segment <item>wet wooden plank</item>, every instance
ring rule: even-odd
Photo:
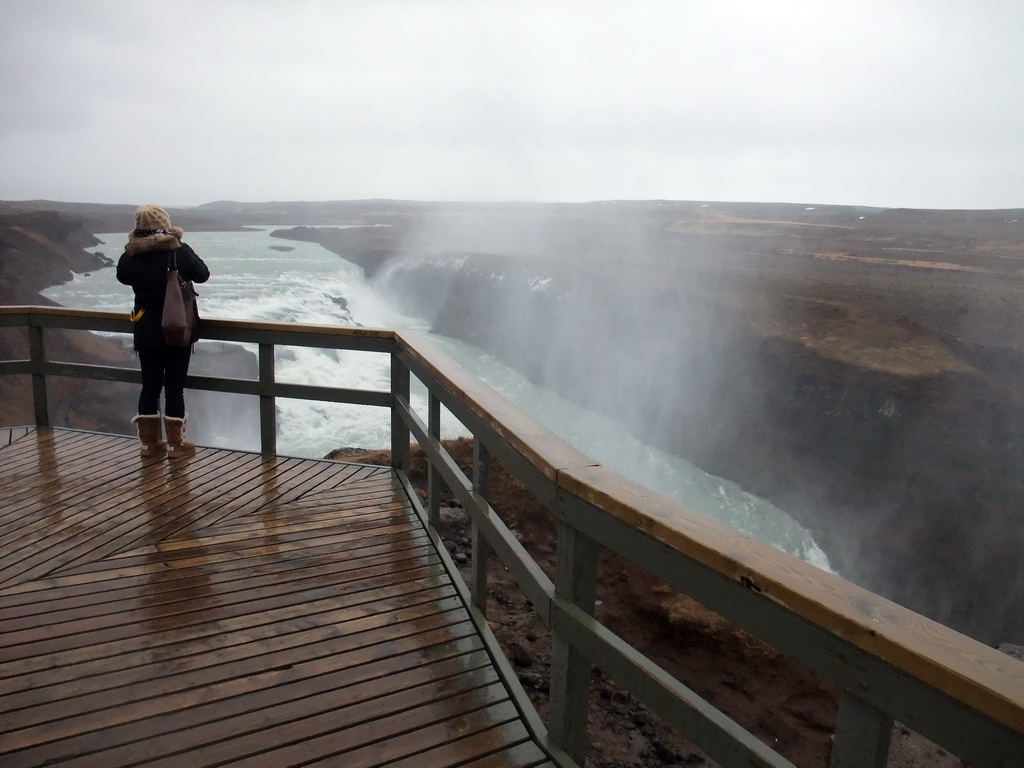
[[[162,619],[188,620],[189,616],[215,607],[225,609],[219,614],[226,617],[236,604],[240,612],[272,603],[276,607],[295,599],[309,602],[323,596],[359,595],[361,600],[366,595],[379,594],[383,586],[413,583],[441,586],[445,583],[437,578],[446,573],[437,556],[422,561],[405,562],[400,568],[389,562],[378,564],[367,563],[354,574],[351,568],[332,573],[323,568],[313,569],[302,578],[249,578],[216,588],[212,581],[193,587],[168,591],[130,590],[127,595],[122,590],[113,599],[86,607],[62,601],[57,605],[50,603],[48,611],[3,619],[2,630],[6,644],[18,643],[20,633],[43,632],[50,638],[86,631],[95,632],[105,627],[123,624],[136,610],[126,610],[126,606],[159,605]]]
[[[38,431],[34,428],[14,439],[11,430],[3,430],[4,437],[3,442],[5,468],[9,466],[12,473],[0,479],[0,488],[7,484],[19,470],[23,471],[30,467],[36,467],[43,463],[52,463],[58,440],[64,445],[69,446],[76,440],[85,441],[90,440],[90,433],[65,431],[58,433],[45,430]]]
[[[519,718],[513,703],[507,701],[482,709],[474,709],[476,696],[462,694],[442,701],[442,706],[428,706],[406,713],[399,713],[383,720],[394,728],[404,720],[404,726],[413,728],[399,736],[377,743],[363,746],[340,755],[348,766],[356,768],[390,764],[401,758],[417,754],[427,748],[444,747],[433,752],[434,760],[420,765],[448,765],[453,753],[458,753],[463,744],[459,742],[467,736],[487,732],[491,737],[489,741],[492,748],[508,738],[501,726],[512,724]],[[329,765],[336,762],[337,753],[325,756],[313,765]],[[364,739],[361,728],[354,735],[359,742]],[[497,695],[498,689],[495,685],[491,690]],[[342,746],[347,742],[339,741]]]
[[[271,618],[278,621],[310,616],[346,605],[353,617],[376,611],[389,612],[394,609],[396,603],[422,592],[431,591],[431,600],[454,594],[443,576],[435,574],[413,583],[399,582],[368,591],[336,595],[331,588],[316,590],[312,596],[296,593],[240,603],[219,604],[197,600],[188,608],[177,606],[145,605],[126,623],[116,620],[100,620],[77,623],[72,627],[61,627],[59,633],[48,627],[4,633],[0,638],[4,645],[3,659],[31,658],[46,654],[62,653],[91,646],[125,642],[148,636],[148,623],[158,630],[180,630],[189,634],[219,631],[222,626],[238,631]]]
[[[134,558],[124,557],[129,565],[119,567],[113,576],[107,573],[91,574],[104,580],[85,581],[68,578],[46,580],[47,587],[32,591],[11,592],[0,597],[0,625],[14,629],[22,619],[38,625],[56,623],[114,610],[118,602],[138,596],[142,590],[151,598],[167,601],[174,599],[177,592],[181,599],[188,599],[204,589],[215,589],[221,594],[278,582],[280,577],[248,559],[224,560],[212,573],[209,567],[160,568],[154,564],[148,569],[134,566]],[[335,576],[342,577],[357,569],[365,576],[369,570],[393,569],[400,572],[422,562],[436,562],[437,558],[425,535],[410,536],[408,541],[374,546],[363,540],[361,549],[349,551],[350,559],[325,561],[297,556],[295,568],[290,571],[290,581],[301,587],[310,579],[322,582]],[[67,586],[57,586],[62,582],[72,582]],[[40,586],[40,581],[28,586]]]
[[[382,764],[536,766],[548,759],[526,730],[442,560],[390,468],[202,449],[189,460],[141,459],[132,438],[44,429],[23,433],[0,450],[0,762],[6,768],[44,764],[201,766],[239,761],[249,765]]]
[[[23,506],[22,524],[10,536],[0,535],[0,548],[16,548],[17,558],[5,561],[0,570],[0,582],[13,579],[25,580],[42,576],[85,558],[100,559],[122,547],[131,546],[148,531],[159,537],[160,525],[194,512],[207,499],[214,499],[233,488],[232,483],[245,484],[244,467],[232,466],[233,457],[228,452],[218,452],[204,468],[208,483],[198,494],[191,489],[192,478],[166,460],[150,460],[140,463],[137,456],[120,454],[113,470],[102,464],[93,464],[90,470],[95,476],[87,482],[66,484],[67,473],[76,470],[61,468],[56,478],[49,472],[25,482],[31,488],[43,486],[35,502]],[[4,504],[19,504],[19,498],[3,497]],[[218,483],[209,482],[214,477],[221,478]],[[243,461],[253,461],[248,455]]]
[[[103,580],[116,580],[125,588],[143,585],[155,593],[171,587],[178,580],[191,579],[203,584],[213,577],[210,572],[213,563],[218,563],[214,576],[228,580],[246,578],[249,573],[265,571],[265,566],[244,554],[249,548],[240,547],[234,551],[216,555],[207,553],[200,557],[163,558],[157,561],[153,556],[155,546],[142,553],[127,553],[117,556],[119,562],[116,570],[80,566],[72,571],[26,583],[7,586],[0,595],[0,616],[18,614],[18,606],[28,606],[24,610],[31,612],[32,606],[48,600],[75,598],[81,603],[106,599],[106,593],[98,590],[113,589],[116,585],[100,586]],[[397,558],[408,550],[430,545],[423,531],[398,530],[361,538],[352,553],[374,557],[389,554]],[[295,571],[322,566],[326,562],[337,565],[332,544],[306,543],[289,554],[289,561]],[[263,551],[254,546],[253,551]],[[173,563],[173,570],[166,564]]]
[[[490,729],[473,734],[461,740],[459,749],[485,755],[459,768],[506,768],[510,766],[527,766],[534,768],[550,764],[546,755],[536,744],[531,741],[528,733],[522,723],[517,720]],[[445,743],[437,747],[390,763],[388,768],[416,768],[422,765],[443,765],[446,754],[453,748],[452,743]]]
[[[6,481],[0,488],[5,504],[0,520],[0,536],[6,536],[21,525],[39,522],[32,513],[53,503],[59,503],[67,497],[72,499],[105,487],[112,477],[136,470],[136,463],[129,461],[135,453],[126,443],[118,447],[119,451],[111,451],[98,455],[90,455],[87,433],[73,433],[58,443],[46,432],[37,435],[40,442],[36,456],[24,456],[22,463],[10,463],[12,456],[10,451],[3,453],[4,477]]]
[[[4,734],[4,744],[14,762],[39,766],[76,756],[82,748],[81,732],[92,734],[89,741],[118,746],[92,750],[92,759],[96,765],[128,765],[216,742],[239,739],[249,748],[261,740],[272,746],[278,738],[265,733],[269,723],[280,723],[289,735],[301,734],[305,738],[314,738],[329,720],[344,722],[339,710],[359,711],[360,716],[402,706],[406,702],[438,696],[448,685],[470,689],[497,681],[485,651],[429,662],[416,652],[355,667],[333,669],[327,664],[314,665],[319,673],[289,667],[223,681],[213,685],[179,690],[160,696],[140,698],[126,703],[110,700],[103,706],[85,712],[69,711],[62,718]],[[217,755],[218,760],[232,757],[223,748]]]
[[[136,543],[142,546],[114,554],[109,559],[81,564],[70,564],[62,568],[60,574],[65,575],[111,569],[123,570],[140,563],[151,562],[158,551],[161,555],[160,561],[168,567],[183,568],[196,563],[209,567],[213,562],[253,558],[275,552],[279,554],[286,553],[297,559],[316,549],[327,549],[332,552],[339,549],[357,549],[375,540],[410,532],[406,520],[393,521],[393,510],[387,510],[387,514],[369,514],[375,511],[369,509],[365,515],[350,515],[343,524],[335,526],[308,527],[292,532],[279,532],[271,525],[262,525],[251,531],[238,532],[229,530],[216,535],[207,535],[208,529],[188,529],[176,533],[183,538],[150,542],[148,538]]]
[[[73,538],[53,535],[58,532],[41,520],[34,526],[20,531],[17,543],[20,555],[19,570],[6,578],[35,578],[46,574],[48,566],[65,569],[86,559],[94,561],[128,546],[135,546],[141,540],[158,540],[183,530],[205,525],[210,517],[222,517],[221,509],[237,490],[248,488],[249,480],[244,471],[260,458],[251,454],[240,454],[234,457],[226,452],[216,452],[205,461],[146,463],[139,469],[110,478],[102,502],[83,508],[81,501],[65,505],[59,526],[77,528],[79,535]],[[330,462],[319,462],[320,466],[305,474],[315,477],[330,471]],[[48,494],[47,505],[51,507],[61,502]],[[112,490],[120,480],[121,486],[117,491]]]
[[[35,428],[26,426],[27,427],[14,427],[0,428],[0,450],[1,450],[13,444],[18,440],[34,432]]]
[[[117,644],[98,653],[88,648],[83,652],[60,654],[50,663],[31,665],[24,663],[25,671],[3,680],[5,689],[13,695],[17,691],[62,684],[73,685],[73,680],[81,679],[87,690],[102,690],[101,681],[106,675],[130,675],[139,667],[158,666],[175,668],[175,674],[232,660],[240,655],[267,654],[333,639],[345,639],[357,647],[362,640],[381,630],[392,633],[392,641],[401,638],[405,622],[429,632],[435,625],[435,618],[452,631],[455,639],[461,639],[465,617],[455,613],[462,607],[458,599],[422,593],[422,602],[401,604],[396,601],[388,611],[346,621],[341,612],[323,614],[316,625],[297,627],[274,622],[211,635],[200,635],[178,642],[152,646],[144,635],[141,642]],[[157,675],[158,670],[142,670],[146,677]]]
[[[389,483],[390,475],[378,468],[359,465],[327,462],[302,462],[285,476],[278,470],[263,468],[257,495],[254,487],[247,496],[241,497],[225,507],[223,516],[217,519],[221,523],[239,511],[247,515],[254,515],[268,510],[272,511],[296,503],[311,493],[329,494],[333,490],[344,485],[349,486],[362,479],[379,475],[380,482]],[[346,498],[350,489],[346,487]]]
[[[279,498],[291,484],[298,483],[310,470],[300,459],[287,459],[279,457],[260,457],[257,476],[249,478],[248,486],[242,488],[241,492],[223,500],[216,522],[223,522],[239,514],[253,514],[270,501]]]
[[[29,678],[29,688],[0,696],[0,711],[25,710],[16,716],[20,728],[62,718],[67,714],[65,701],[74,696],[76,712],[97,709],[114,692],[127,687],[133,697],[169,695],[177,691],[216,685],[219,681],[233,678],[246,678],[273,670],[290,670],[296,679],[344,667],[354,667],[409,653],[417,654],[417,664],[424,658],[461,654],[481,649],[483,645],[470,622],[453,623],[448,613],[436,613],[417,619],[396,611],[393,623],[356,633],[334,635],[321,630],[273,638],[277,642],[239,644],[216,651],[175,657],[174,675],[166,675],[166,660],[157,660],[143,654],[123,660],[114,670],[107,665],[95,665],[96,674],[89,679],[57,679],[62,675],[66,678],[68,669],[48,670]]]

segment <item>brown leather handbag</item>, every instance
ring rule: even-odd
[[[192,343],[197,319],[196,295],[192,282],[181,279],[176,264],[176,249],[171,255],[168,265],[167,280],[162,318],[162,327],[166,343],[170,346],[185,347]]]

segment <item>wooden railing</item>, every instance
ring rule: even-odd
[[[614,551],[837,684],[843,692],[832,750],[831,768],[885,767],[894,720],[899,721],[977,768],[1019,768],[1024,765],[1024,664],[856,586],[721,525],[608,470],[570,446],[479,381],[422,335],[413,332],[204,320],[204,338],[258,344],[259,376],[255,381],[191,375],[190,388],[259,396],[263,452],[275,453],[275,397],[355,403],[391,408],[393,464],[407,481],[412,440],[424,447],[429,462],[426,519],[437,529],[442,482],[454,493],[472,519],[474,552],[468,593],[480,618],[486,611],[488,555],[499,556],[553,634],[550,712],[547,727],[534,723],[555,754],[566,754],[582,766],[587,740],[588,691],[592,665],[600,668],[722,766],[791,766],[790,762],[608,630],[593,617],[599,547]],[[0,326],[20,326],[28,332],[29,359],[0,361],[0,374],[31,376],[37,426],[49,425],[47,377],[66,376],[139,383],[138,370],[53,361],[46,357],[45,333],[52,328],[130,333],[123,315],[32,307],[0,307]],[[276,382],[273,351],[279,345],[370,351],[391,355],[391,391],[362,391]],[[492,459],[499,461],[545,505],[558,524],[556,575],[552,581],[499,519],[488,502],[488,469]],[[441,408],[449,410],[475,438],[473,476],[464,475],[441,444]],[[427,391],[426,415],[420,415],[410,402],[411,380],[419,380]]]

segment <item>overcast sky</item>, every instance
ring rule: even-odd
[[[667,2],[580,0],[320,0],[133,0],[0,0],[0,198],[184,205],[227,199],[245,201],[360,199],[588,201],[610,199],[720,200],[949,208],[1024,208],[1024,2],[987,0],[699,0]]]

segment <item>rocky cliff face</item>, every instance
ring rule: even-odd
[[[101,267],[108,263],[103,258],[88,253],[82,249],[100,243],[93,235],[84,229],[80,221],[51,211],[41,210],[4,215],[0,215],[0,302],[7,304],[49,304],[38,295],[41,290],[70,280],[75,272],[81,272]]]
[[[53,305],[38,292],[71,279],[74,273],[102,267],[109,263],[105,258],[85,252],[84,248],[99,243],[79,219],[46,210],[0,215],[0,305]],[[52,418],[57,425],[122,432],[128,429],[128,420],[134,412],[134,397],[126,386],[64,379],[48,381]],[[131,357],[121,345],[88,333],[48,331],[45,338],[49,355],[55,359],[102,364],[131,365]],[[34,423],[31,392],[28,377],[0,377],[0,425],[21,425]],[[22,329],[0,328],[0,359],[23,359],[28,357],[27,335]]]
[[[1024,569],[1019,556],[1024,536],[1015,518],[1024,501],[1024,403],[1016,385],[1024,364],[1020,332],[1013,329],[1022,296],[1020,274],[971,261],[972,254],[990,255],[985,248],[946,251],[925,261],[810,252],[768,251],[753,259],[749,251],[710,248],[705,235],[701,259],[687,256],[698,240],[677,241],[680,250],[643,260],[578,260],[463,251],[406,253],[386,270],[386,289],[405,310],[432,319],[435,331],[471,342],[576,402],[611,416],[641,437],[786,508],[811,529],[843,576],[987,642],[1024,638]],[[887,247],[902,249],[899,232],[892,232]]]

